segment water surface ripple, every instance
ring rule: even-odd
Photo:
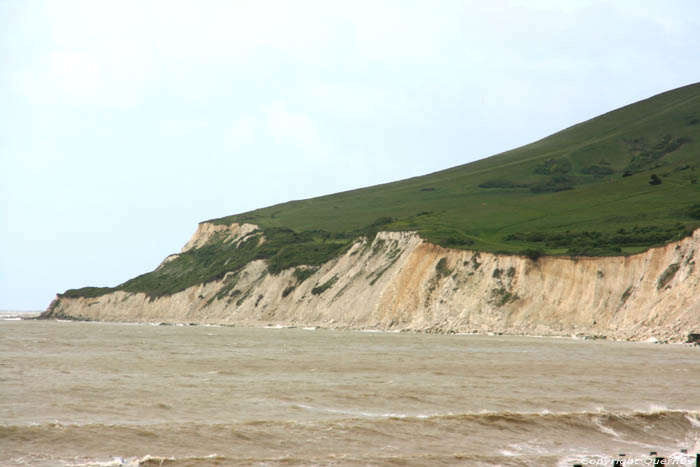
[[[442,465],[569,466],[576,462],[606,459],[625,451],[630,457],[647,455],[652,450],[692,464],[679,450],[700,451],[700,349],[677,345],[660,345],[544,338],[380,333],[294,329],[269,329],[0,320],[0,465],[67,466],[171,465],[176,466],[252,465]]]

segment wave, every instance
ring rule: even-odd
[[[203,456],[156,456],[148,455],[128,458],[116,457],[107,460],[99,458],[78,461],[67,459],[56,459],[40,464],[53,467],[154,467],[158,466],[177,467],[210,467],[233,466],[303,466],[312,465],[316,466],[401,465],[431,466],[436,465],[468,465],[472,467],[490,467],[496,465],[503,467],[539,467],[545,465],[561,467],[568,467],[583,460],[584,465],[612,465],[612,460],[618,457],[604,458],[573,455],[569,456],[558,456],[545,453],[527,456],[524,460],[518,453],[506,452],[487,455],[477,455],[466,453],[438,453],[390,454],[366,456],[356,455],[304,456],[282,456],[266,457],[244,456],[223,456],[215,454]],[[695,461],[694,456],[682,455],[668,456],[666,465],[691,466]],[[652,465],[651,458],[647,456],[625,458],[626,465]]]
[[[680,455],[681,448],[693,453],[700,448],[700,411],[674,410],[656,407],[641,411],[522,412],[498,411],[476,413],[426,414],[379,413],[298,405],[301,410],[293,420],[246,420],[223,423],[176,422],[148,424],[74,424],[46,423],[31,425],[0,425],[0,442],[15,449],[12,459],[27,452],[42,452],[66,459],[70,453],[73,463],[29,463],[24,465],[120,466],[193,465],[299,464],[346,465],[360,464],[411,463],[419,465],[464,463],[470,465],[562,465],[564,459],[580,461],[587,456],[608,456],[623,452],[640,455],[656,449],[665,456]],[[321,418],[304,416],[304,411],[323,412]],[[23,465],[9,461],[0,454],[0,465]],[[387,453],[387,446],[402,446],[399,453]],[[103,457],[99,465],[100,454],[122,454],[121,458]],[[100,446],[101,451],[85,452],[85,446]],[[309,440],[323,439],[323,443],[309,446]],[[426,452],[434,453],[430,459],[422,457]]]
[[[191,428],[196,431],[207,427],[211,428],[257,426],[267,425],[281,427],[305,426],[363,421],[408,424],[418,423],[425,424],[458,423],[479,425],[484,427],[500,425],[516,428],[521,426],[542,425],[551,430],[559,428],[590,429],[603,432],[615,437],[620,437],[623,430],[660,430],[658,431],[700,429],[700,411],[660,409],[654,408],[649,410],[628,412],[603,410],[570,412],[543,412],[492,411],[436,414],[411,414],[388,412],[372,412],[339,408],[317,407],[304,404],[293,404],[298,408],[343,416],[326,420],[309,421],[305,419],[297,421],[291,420],[250,420],[231,423],[201,423],[193,422],[146,424],[81,424],[52,422],[21,425],[0,424],[0,439],[10,439],[17,434],[26,435],[52,431],[81,430],[107,431],[118,430],[131,431],[141,436],[148,436],[151,432],[166,428],[170,430]]]
[[[578,419],[613,419],[646,421],[665,420],[684,418],[693,426],[700,427],[700,410],[669,409],[664,406],[652,406],[646,410],[622,411],[610,411],[603,408],[586,411],[571,411],[555,412],[544,410],[536,412],[518,411],[488,411],[453,413],[414,414],[387,412],[365,412],[358,410],[313,406],[305,404],[293,404],[295,407],[325,412],[349,415],[353,418],[358,417],[398,419],[404,421],[413,419],[420,420],[433,420],[468,419],[486,421],[496,421],[501,420],[526,422],[530,420],[564,421]],[[0,424],[0,434],[4,429],[25,428],[39,428],[43,427],[60,428],[92,426],[115,427],[121,426],[128,427],[158,426],[162,424],[129,424],[123,425],[115,424],[63,423],[57,421],[44,423],[33,423],[22,425]],[[243,424],[278,423],[273,420],[255,420],[239,422]],[[220,423],[200,424],[193,422],[186,422],[182,424],[193,424],[205,426],[214,426],[225,425]]]
[[[115,457],[111,459],[94,459],[79,461],[53,459],[51,463],[41,464],[53,467],[153,467],[159,466],[176,467],[210,467],[233,466],[305,466],[312,465],[316,466],[403,465],[431,466],[436,465],[468,465],[474,467],[488,467],[496,465],[504,467],[520,467],[532,465],[552,465],[558,459],[554,456],[546,455],[532,459],[536,464],[524,463],[520,461],[512,462],[513,456],[495,455],[483,456],[460,453],[446,454],[419,453],[406,455],[388,455],[368,456],[352,455],[311,457],[303,456],[283,456],[265,457],[243,456],[223,456],[215,454],[204,456],[183,456],[179,457],[146,455],[142,457]]]
[[[19,321],[25,319],[38,317],[42,313],[39,311],[12,311],[4,310],[0,312],[0,321]]]
[[[492,421],[500,419],[511,420],[518,419],[522,421],[533,419],[563,420],[585,417],[597,419],[608,417],[631,418],[635,417],[649,419],[654,417],[663,418],[671,415],[676,416],[684,414],[690,416],[693,423],[697,423],[700,428],[700,410],[669,409],[665,406],[651,405],[647,410],[623,411],[609,411],[601,407],[591,411],[554,412],[547,410],[536,412],[512,411],[488,411],[453,413],[437,413],[419,414],[399,413],[365,412],[353,409],[347,409],[317,406],[305,404],[294,404],[295,407],[316,411],[343,414],[354,416],[375,418],[426,419],[487,419]]]

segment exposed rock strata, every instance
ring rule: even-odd
[[[358,240],[345,254],[325,264],[302,283],[298,283],[291,268],[276,275],[269,274],[265,261],[252,261],[237,276],[231,273],[221,280],[189,288],[172,296],[150,299],[144,294],[117,292],[95,298],[56,298],[43,316],[112,321],[189,322],[246,325],[282,324],[347,328],[399,329],[444,332],[491,332],[511,334],[558,335],[603,335],[616,339],[684,341],[689,333],[700,332],[700,277],[695,264],[700,242],[700,229],[692,237],[633,256],[593,258],[542,257],[535,261],[522,257],[442,248],[424,241],[417,234],[404,232],[382,232],[370,243],[365,239]],[[217,232],[227,231],[231,242],[243,238],[257,228],[251,224],[220,226],[204,223],[183,249],[200,248]]]

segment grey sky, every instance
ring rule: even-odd
[[[178,251],[195,230],[197,222],[290,200],[310,197],[420,175],[482,158],[529,142],[612,109],[700,79],[700,3],[696,1],[424,1],[313,1],[63,1],[0,0],[0,309],[44,309],[57,291],[89,285],[114,285],[154,268],[167,254]]]

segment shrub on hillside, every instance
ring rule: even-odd
[[[534,173],[544,175],[562,175],[566,174],[570,172],[572,168],[571,162],[567,159],[549,159],[537,165],[534,170]]]
[[[449,276],[452,272],[452,271],[447,265],[447,259],[443,257],[439,261],[436,266],[436,272],[439,278],[440,277],[444,277]]]
[[[489,180],[478,185],[479,188],[525,188],[530,185],[524,184],[517,184],[510,180],[504,179],[497,179],[495,180]]]
[[[572,177],[566,176],[554,176],[550,178],[550,179],[531,186],[530,191],[534,193],[557,192],[563,191],[570,190],[574,188],[574,182]]]
[[[584,168],[581,172],[588,175],[601,176],[605,176],[611,174],[615,172],[611,168],[598,165],[591,165],[591,166]]]
[[[544,251],[540,248],[533,249],[531,248],[527,248],[519,253],[533,261],[537,261],[538,259],[544,255]]]
[[[696,203],[687,208],[686,214],[691,218],[695,219],[700,220],[700,203]]]
[[[456,248],[473,245],[475,241],[469,238],[462,237],[458,238],[452,237],[448,237],[450,238],[445,239],[440,242],[440,245],[444,247],[448,247]]]

